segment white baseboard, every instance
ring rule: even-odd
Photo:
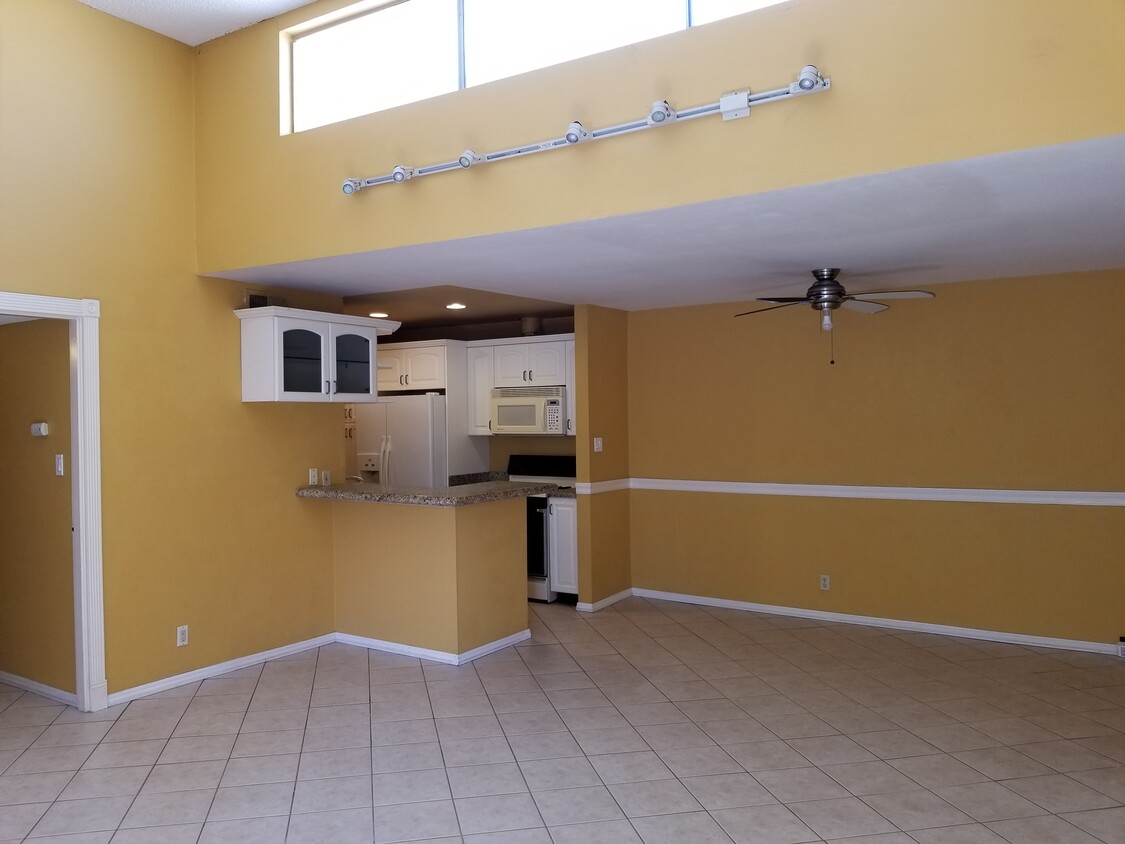
[[[0,682],[38,695],[45,698],[76,707],[78,703],[76,694],[58,689],[36,681],[6,672],[0,670]]]
[[[525,630],[460,654],[437,651],[386,641],[340,633],[333,633],[285,646],[202,668],[110,694],[106,706],[113,706],[198,681],[212,678],[233,671],[328,644],[341,643],[391,653],[410,656],[451,665],[460,665],[530,638],[530,629]],[[0,672],[0,682],[4,682],[71,705],[76,705],[76,696],[37,683]]]
[[[472,660],[530,638],[531,634],[529,628],[514,634],[460,654],[433,650],[387,641],[341,633],[336,633],[336,641],[378,651],[409,656],[450,665],[466,664]]]
[[[113,693],[108,696],[107,706],[113,706],[198,681],[208,679],[269,660],[290,655],[337,641],[335,632],[319,637],[238,658],[221,663],[203,667],[198,669]]]
[[[848,624],[855,624],[995,642],[1076,651],[1117,654],[1117,646],[1113,644],[1036,636],[1000,631],[993,631],[895,619],[890,619],[778,606],[636,588],[632,588],[631,594],[638,597],[788,616]]]
[[[578,602],[575,608],[581,612],[596,612],[606,608],[634,594],[634,589],[627,589],[593,603]]]

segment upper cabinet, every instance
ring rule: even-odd
[[[565,434],[573,436],[576,430],[575,345],[572,333],[514,340],[480,340],[467,343],[468,434],[490,436],[491,392],[493,387],[565,386],[566,390],[567,414]]]
[[[566,382],[566,350],[564,341],[541,342],[495,345],[494,376],[493,387],[548,386],[564,386]]]
[[[234,311],[241,321],[242,394],[244,402],[269,401],[322,402],[368,402],[377,400],[376,377],[376,341],[378,336],[390,334],[400,326],[398,322],[276,307],[265,307]]]
[[[467,349],[467,389],[468,411],[468,434],[473,435],[491,435],[491,392],[494,375],[494,348],[490,346],[475,346]]]
[[[447,388],[447,356],[445,346],[429,346],[407,347],[403,344],[392,348],[380,348],[377,385],[380,392],[391,392],[411,390],[440,390]]]

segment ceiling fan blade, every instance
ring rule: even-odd
[[[761,313],[791,306],[797,304],[807,303],[807,299],[802,298],[797,300],[788,302],[770,307],[742,313],[734,315],[735,317],[739,317],[752,314]],[[765,302],[769,300],[761,300]]]
[[[853,299],[864,301],[888,299],[906,299],[933,298],[936,296],[932,292],[920,290],[892,290],[890,291],[873,291],[850,294]]]
[[[859,300],[849,298],[844,300],[841,306],[859,312],[872,314],[880,312],[889,308],[889,306],[874,302]]]
[[[803,296],[801,297],[760,297],[756,299],[756,301],[776,303],[790,303],[809,302],[808,296]]]

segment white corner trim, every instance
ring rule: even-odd
[[[77,707],[78,699],[76,694],[64,691],[45,684],[0,670],[0,682],[38,695],[42,697],[72,706]]]
[[[450,665],[462,665],[472,660],[507,647],[530,638],[531,633],[529,628],[505,638],[491,642],[466,652],[459,654],[444,652],[382,640],[342,633],[334,634],[337,642],[379,651],[419,658]]]
[[[223,662],[113,693],[108,696],[108,705],[113,706],[198,681],[212,678],[233,671],[263,662],[336,642],[336,634],[331,633],[319,637]]]
[[[602,599],[593,603],[585,603],[581,602],[577,603],[576,608],[579,612],[596,612],[606,608],[634,594],[634,590],[627,589],[620,592]]]
[[[631,478],[627,481],[629,489],[752,495],[956,502],[1011,504],[1103,506],[1118,507],[1125,506],[1125,492],[953,488],[762,483],[640,478]]]
[[[1009,632],[993,631],[903,620],[881,618],[761,604],[725,599],[633,588],[632,594],[639,597],[769,614],[783,615],[831,622],[879,627],[1004,643],[1076,651],[1116,654],[1118,647],[1114,644],[1035,636]]]
[[[575,489],[576,493],[582,495],[586,495],[611,492],[630,489],[631,487],[632,479],[625,478],[588,483],[575,483]]]

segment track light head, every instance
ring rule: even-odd
[[[467,149],[461,155],[458,160],[459,165],[463,168],[468,168],[483,161],[483,157],[478,155],[471,149]]]
[[[653,103],[647,118],[648,125],[655,125],[673,122],[676,118],[676,113],[670,106],[667,100],[658,100]]]
[[[415,174],[415,169],[401,165],[397,165],[392,172],[392,180],[397,183],[401,183],[410,180]]]
[[[565,135],[565,141],[569,144],[576,144],[584,141],[589,138],[589,133],[579,121],[573,121],[569,126]]]
[[[800,72],[798,76],[797,83],[798,87],[804,91],[809,91],[816,87],[818,84],[823,82],[816,67],[812,65],[806,65]]]
[[[342,185],[342,192],[346,195],[351,195],[362,189],[363,185],[362,181],[357,179],[346,179]]]

